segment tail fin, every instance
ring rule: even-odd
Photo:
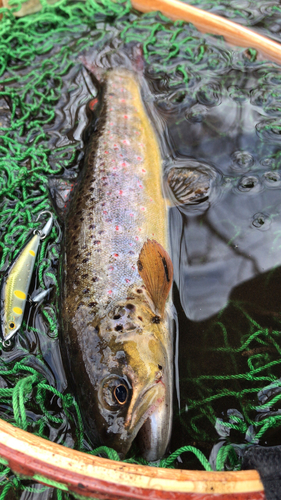
[[[82,63],[100,84],[104,80],[104,76],[107,71],[114,68],[122,67],[138,73],[143,73],[145,66],[142,46],[139,44],[135,44],[131,49],[126,48],[122,51],[119,49],[114,49],[107,47],[102,51],[98,53],[96,52],[88,52],[80,56],[79,59]]]

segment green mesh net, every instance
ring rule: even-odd
[[[64,133],[60,132],[68,109],[69,97],[78,95],[80,104],[90,99],[88,95],[80,95],[76,77],[81,69],[78,57],[81,52],[92,47],[97,52],[109,45],[121,47],[133,43],[141,43],[146,62],[153,67],[154,75],[168,75],[173,103],[191,99],[199,90],[208,99],[214,97],[217,88],[208,85],[210,76],[221,79],[229,63],[229,51],[221,37],[201,36],[193,26],[178,22],[173,23],[160,14],[152,13],[142,15],[131,9],[129,2],[94,1],[76,2],[60,1],[54,6],[42,0],[42,11],[23,18],[15,18],[13,14],[25,2],[12,0],[12,10],[0,8],[3,17],[0,26],[0,102],[1,113],[0,136],[0,232],[0,270],[2,275],[24,245],[32,230],[42,227],[42,219],[37,220],[38,215],[45,210],[52,211],[49,195],[48,180],[50,176],[61,175],[70,170],[76,176],[83,146],[80,135],[70,134],[66,126]],[[56,221],[50,234],[41,245],[32,283],[33,289],[52,289],[49,299],[39,306],[32,306],[17,338],[13,350],[2,348],[0,363],[0,416],[14,425],[43,437],[79,450],[119,460],[116,451],[104,447],[92,450],[84,434],[80,410],[73,396],[68,391],[63,373],[55,373],[49,368],[57,365],[54,359],[59,359],[58,336],[58,309],[57,298],[59,287],[57,276],[61,237],[59,222]],[[277,317],[275,328],[265,328],[243,309],[243,335],[235,346],[229,339],[229,328],[224,319],[223,310],[219,321],[210,328],[215,329],[220,342],[209,349],[229,355],[231,369],[224,375],[204,374],[194,377],[191,372],[186,382],[196,388],[196,396],[189,398],[187,414],[183,409],[176,417],[188,430],[189,437],[187,446],[181,447],[159,463],[159,467],[174,467],[177,458],[185,452],[195,456],[197,461],[195,467],[212,470],[210,463],[195,442],[202,433],[201,422],[234,430],[238,437],[236,442],[244,442],[244,434],[252,425],[256,441],[267,429],[280,426],[280,414],[270,414],[258,422],[251,413],[258,406],[254,396],[268,384],[281,385],[278,379],[278,368],[280,364],[280,334]],[[2,460],[1,480],[1,500],[10,492],[19,496],[25,492],[44,496],[48,490],[35,482],[23,481],[12,473]],[[229,440],[225,439],[217,455],[215,468],[238,470],[241,466],[241,456]],[[200,6],[239,20],[244,18],[246,24],[258,24],[262,20],[260,14],[248,21],[245,12],[231,8],[223,2],[200,2]],[[226,420],[217,418],[213,403],[226,397],[232,397],[240,411]],[[237,64],[242,68],[252,64],[261,69],[260,80],[269,70],[262,62],[256,62],[256,50],[237,49]],[[68,493],[59,485],[50,483],[50,496],[54,487],[59,500]],[[240,373],[235,356],[245,352],[245,365]],[[267,19],[279,13],[280,8],[271,2],[270,11],[265,13]],[[147,463],[132,452],[127,462]],[[279,166],[279,152],[272,152],[273,169]],[[278,393],[271,406],[281,399]],[[79,129],[79,117],[73,121]],[[278,79],[278,70],[271,69]],[[233,304],[237,309],[241,311],[240,304]],[[245,381],[243,387],[236,382]],[[252,396],[245,401],[245,395]]]

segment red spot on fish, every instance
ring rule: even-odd
[[[117,144],[114,144],[114,147],[117,148],[118,148]]]
[[[114,257],[116,257],[116,258],[120,255],[116,253],[115,255],[114,253]]]
[[[141,143],[140,146],[143,147],[145,146]]]
[[[108,294],[112,294],[112,290],[110,290],[109,289]]]
[[[139,228],[137,229],[140,231],[143,229]]]
[[[106,216],[108,212],[107,211],[103,211],[103,212]]]
[[[146,210],[145,207],[141,207],[141,210],[144,211]]]
[[[94,99],[89,102],[89,107],[91,111],[93,111],[95,107],[98,102],[98,99]]]
[[[129,283],[130,281],[130,279],[126,279],[126,283]]]
[[[138,156],[137,159],[138,160],[142,160],[142,158]]]
[[[115,226],[117,227],[114,229],[119,230],[119,226]]]
[[[126,167],[127,163],[126,165],[126,162],[122,162],[121,166],[122,164],[122,167]]]
[[[128,144],[127,140],[123,140],[124,145],[125,144]]]
[[[123,155],[121,154],[118,156],[123,157]]]
[[[131,213],[130,216],[133,217],[135,215]]]
[[[116,170],[118,168],[114,166],[113,169],[114,170]]]
[[[120,189],[119,194],[122,195],[123,193],[122,189],[121,191]]]
[[[105,154],[109,154],[109,152],[107,151],[105,151]]]
[[[113,111],[113,108],[108,109],[111,111]]]
[[[141,185],[138,186],[142,189],[144,187]]]
[[[120,99],[122,100],[120,101],[125,103],[127,101],[124,99]]]
[[[139,237],[134,238],[138,241],[139,239]]]
[[[113,271],[114,267],[113,269],[113,266],[110,266],[109,269],[109,271]]]
[[[110,122],[110,125],[113,126],[113,122]]]
[[[135,270],[135,266],[132,266],[132,270]]]
[[[145,173],[147,171],[145,169],[141,169],[143,170],[141,171]]]
[[[128,119],[128,116],[126,115],[124,115],[124,119]]]

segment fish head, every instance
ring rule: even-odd
[[[102,423],[100,430],[102,440],[104,444],[115,449],[123,456],[128,452],[134,439],[138,437],[139,444],[143,457],[150,461],[156,460],[162,457],[168,445],[171,429],[171,393],[172,387],[171,338],[168,314],[161,318],[157,317],[146,300],[140,299],[137,295],[133,295],[117,302],[99,322],[99,329],[100,335],[109,346],[105,351],[111,362],[107,362],[108,372],[99,382],[98,395],[98,405]]]

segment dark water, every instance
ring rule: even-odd
[[[278,398],[272,407],[261,408],[262,404],[280,394],[277,386],[266,389],[280,374],[281,335],[280,324],[281,254],[280,250],[281,222],[280,120],[281,104],[279,67],[272,63],[257,61],[242,49],[230,49],[220,38],[201,36],[193,27],[185,26],[177,36],[179,50],[171,57],[169,43],[177,28],[159,18],[149,17],[143,20],[143,26],[153,26],[157,20],[166,30],[158,30],[149,51],[149,62],[144,70],[151,89],[151,103],[156,128],[161,135],[164,180],[172,167],[212,173],[203,202],[170,207],[169,212],[171,251],[175,275],[174,294],[179,323],[179,333],[176,344],[175,375],[174,424],[170,452],[184,445],[195,445],[214,461],[219,447],[226,443],[234,443],[241,452],[246,444],[254,440],[263,420],[280,414]],[[63,167],[58,175],[70,179],[76,178],[83,159],[84,144],[82,134],[87,124],[86,103],[97,91],[88,73],[78,59],[77,36],[69,34],[67,40],[72,49],[70,60],[76,60],[76,64],[62,76],[62,90],[55,107],[55,118],[43,126],[49,148],[48,163],[55,171],[62,162],[58,148],[64,148]],[[12,349],[1,353],[5,362],[19,361],[24,358],[61,392],[68,388],[61,361],[58,338],[51,331],[42,310],[57,318],[57,296],[54,289],[45,304],[27,308],[24,326]],[[129,17],[113,27],[107,21],[96,30],[110,32],[102,45],[94,40],[90,57],[102,66],[109,66],[114,54],[128,50],[120,37],[120,32],[129,21]],[[54,415],[59,415],[63,421],[61,425],[47,424],[46,437],[71,447],[75,445],[75,416],[72,423],[65,418],[59,399],[51,398],[48,404]],[[48,269],[58,277],[58,257],[50,251],[54,247],[60,251],[59,227],[56,227],[56,242],[50,241]],[[259,437],[259,444],[281,444],[280,426],[276,426]],[[41,416],[39,408],[31,405],[28,416],[32,423],[30,431]],[[198,468],[198,462],[183,454],[179,466]],[[2,121],[9,123],[7,100],[2,105]],[[130,22],[138,21],[138,28],[131,28],[136,34],[144,30],[138,17],[133,14]],[[37,268],[31,290],[39,289],[40,277]],[[1,416],[13,413],[11,408],[4,404],[0,408]],[[2,224],[3,235],[8,234],[10,220]],[[45,272],[44,285],[52,284],[52,279]],[[43,60],[38,57],[34,63],[38,71]],[[27,76],[29,69],[17,69],[21,76]],[[13,382],[3,377],[3,388]],[[189,75],[185,82],[180,67]],[[17,83],[18,90],[23,90],[23,83]],[[28,130],[18,141],[25,141]],[[193,52],[193,58],[189,55],[188,46]],[[85,26],[83,34],[90,36]],[[187,37],[194,37],[190,42],[185,42]],[[277,13],[275,22],[280,24]],[[93,38],[97,34],[92,27]],[[13,236],[11,246],[17,240]]]

